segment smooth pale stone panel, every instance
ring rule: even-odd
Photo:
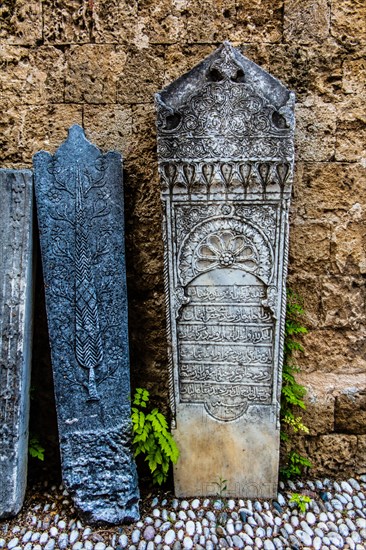
[[[29,391],[30,387],[33,314],[33,180],[31,170],[10,170],[0,169],[0,347],[0,518],[16,515],[22,507],[27,479],[29,406]]]
[[[285,283],[288,258],[288,215],[294,164],[294,94],[229,44],[225,43],[205,60],[156,95],[159,166],[164,214],[165,282],[167,313],[170,396],[173,419],[172,430],[180,450],[180,457],[174,469],[175,493],[180,496],[215,495],[225,479],[225,494],[240,497],[275,497],[278,478],[280,424],[279,419],[286,297]]]
[[[36,196],[46,297],[46,304],[54,381],[60,443],[63,480],[76,505],[90,522],[105,521],[111,523],[134,521],[139,518],[138,505],[139,495],[136,468],[131,449],[130,371],[129,366],[126,276],[124,242],[124,214],[121,155],[114,152],[103,153],[86,139],[82,127],[72,126],[68,137],[53,156],[45,152],[38,152],[34,158]]]

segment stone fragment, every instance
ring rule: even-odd
[[[360,435],[362,434],[366,434],[366,391],[356,391],[352,390],[338,396],[335,401],[335,431],[337,432]]]
[[[53,156],[43,151],[34,156],[36,194],[50,339],[64,483],[75,503],[90,522],[103,521],[114,523],[138,520],[138,493],[136,469],[130,450],[130,396],[127,324],[127,302],[125,272],[122,178],[121,156],[113,151],[104,155],[86,139],[81,127],[73,125],[66,140]]]
[[[170,396],[173,419],[173,433],[180,449],[180,457],[175,468],[175,491],[178,496],[217,495],[255,497],[275,497],[277,492],[279,429],[279,401],[283,352],[285,293],[285,277],[287,269],[288,215],[293,169],[294,95],[277,80],[250,61],[227,42],[189,72],[156,95],[159,163],[164,211],[165,276],[168,323]],[[330,227],[326,226],[325,247],[329,257]],[[316,251],[319,260],[324,251]]]
[[[33,298],[32,262],[33,248],[32,172],[28,170],[8,170],[0,169],[0,176],[0,352],[0,518],[14,515],[18,513],[23,503],[27,479],[29,399],[31,362]]]

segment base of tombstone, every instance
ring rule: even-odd
[[[138,506],[139,498],[136,467],[129,445],[130,440],[128,427],[122,425],[116,428],[97,433],[93,431],[87,432],[74,432],[61,438],[61,452],[63,467],[63,481],[75,504],[84,518],[91,523],[107,522],[112,524],[137,522],[140,518]]]
[[[180,451],[180,456],[174,468],[174,483],[176,497],[215,496],[219,494],[225,497],[246,498],[274,498],[277,494],[279,459],[279,432],[276,428],[272,413],[267,407],[263,407],[260,422],[258,422],[258,406],[251,420],[250,406],[244,417],[230,422],[218,422],[207,414],[204,407],[181,404],[177,407],[178,426],[172,432]]]

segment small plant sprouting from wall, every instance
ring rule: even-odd
[[[306,394],[306,388],[300,384],[296,382],[295,375],[299,370],[293,356],[294,351],[303,351],[303,347],[297,338],[307,333],[307,329],[302,322],[302,317],[305,313],[303,307],[300,297],[291,290],[287,290],[287,305],[285,329],[284,356],[282,383],[281,406],[281,439],[284,443],[287,455],[285,466],[280,471],[282,476],[286,478],[291,478],[300,475],[305,467],[311,467],[312,465],[310,461],[299,453],[295,449],[291,449],[291,435],[301,432],[306,434],[310,432],[302,420],[301,414],[298,414],[299,409],[305,410],[306,406],[303,399]]]
[[[177,462],[179,455],[179,451],[175,442],[171,434],[168,429],[168,424],[164,415],[159,412],[157,408],[147,411],[150,394],[146,389],[137,388],[135,392],[132,404],[132,421],[134,438],[133,443],[135,458],[140,454],[144,454],[152,475],[153,482],[160,485],[167,480],[170,464]]]
[[[30,434],[28,448],[29,455],[34,458],[36,458],[42,461],[44,461],[44,454],[45,450],[43,446],[42,446],[38,437],[34,434]]]

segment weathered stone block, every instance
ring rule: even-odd
[[[331,3],[331,35],[337,39],[340,40],[348,41],[353,44],[358,44],[364,42],[366,39],[366,6],[363,0],[338,0]]]
[[[357,437],[357,446],[355,462],[355,469],[356,473],[361,474],[365,474],[366,470],[366,435],[362,435]]]
[[[116,85],[121,73],[123,73],[127,58],[125,50],[121,46],[92,44],[71,47],[66,56],[67,68],[65,82],[65,98],[66,102],[80,102],[101,104],[110,103],[115,103],[116,99]]]
[[[62,52],[52,47],[38,47],[36,50],[18,46],[3,46],[0,50],[0,94],[3,100],[13,104],[27,105],[27,104],[63,102],[64,96],[64,56]]]
[[[165,275],[168,327],[169,381],[174,422],[173,431],[181,453],[174,473],[175,491],[179,496],[216,495],[218,479],[227,479],[227,494],[251,497],[276,495],[279,451],[279,401],[283,352],[285,300],[285,276],[287,269],[288,215],[293,168],[294,95],[278,81],[246,58],[229,44],[225,43],[219,49],[156,96],[159,164],[164,212]]]
[[[335,153],[335,157],[337,161],[346,161],[351,162],[360,161],[366,158],[366,123],[356,120],[355,121],[339,122],[337,125],[337,129]]]
[[[130,396],[124,241],[122,170],[120,154],[110,152],[104,155],[86,139],[82,127],[72,126],[67,139],[52,157],[49,153],[39,152],[34,156],[36,194],[53,370],[61,452],[63,479],[76,504],[89,520],[116,523],[138,519],[138,492],[136,470],[130,447],[131,443]]]
[[[64,44],[83,43],[91,41],[92,16],[94,2],[92,3],[81,0],[63,0],[61,3],[56,0],[43,0],[43,6],[42,10],[43,14],[43,38],[45,42],[60,44]]]
[[[93,23],[91,30],[92,41],[99,43],[111,43],[128,44],[135,43],[137,47],[142,38],[143,24],[138,20],[137,11],[138,3],[127,0],[107,0],[93,3],[92,17]],[[146,48],[146,42],[141,45]]]
[[[186,15],[188,4],[187,0],[180,1],[170,0],[144,0],[138,4],[138,16],[136,28],[137,31],[134,42],[137,47],[147,47],[149,43],[166,44],[185,42],[187,38],[187,30]]]
[[[357,331],[365,322],[366,291],[364,282],[360,277],[358,280],[353,277],[328,277],[323,277],[321,291],[321,317],[320,326],[324,328],[350,328]]]
[[[356,219],[351,221],[348,220],[344,223],[335,226],[332,231],[332,258],[334,265],[334,271],[346,275],[357,275],[366,273],[366,251],[364,247],[366,236],[366,227],[363,220]],[[363,208],[357,202],[353,209],[353,214],[359,215],[363,215],[365,208]]]
[[[362,55],[362,52],[364,52],[365,48],[363,48],[360,58],[356,59],[346,59],[343,64],[342,85],[343,91],[347,94],[360,94],[364,93],[365,88],[366,74],[366,64],[365,55]]]
[[[34,45],[37,41],[42,39],[42,4],[41,0],[19,1],[5,0],[1,3],[0,10],[0,38],[3,43],[27,45]]]
[[[307,266],[311,263],[313,273],[323,273],[330,265],[331,237],[331,225],[327,223],[320,223],[316,222],[293,223],[291,227],[290,248],[290,257],[291,269],[294,270],[307,272]]]
[[[335,402],[335,431],[349,434],[366,435],[366,390],[362,391],[357,391],[357,387],[338,396]]]
[[[366,203],[362,192],[366,184],[365,171],[360,164],[331,162],[327,163],[315,162],[309,162],[303,163],[299,162],[296,166],[294,192],[295,196],[292,205],[292,211],[295,215],[293,221],[309,220],[313,222],[320,221],[327,222],[335,226],[343,221],[356,221],[362,219],[362,214],[359,210]],[[305,235],[309,227],[304,225]]]
[[[150,103],[154,92],[158,88],[162,85],[163,78],[164,56],[164,49],[160,46],[155,46],[148,49],[139,50],[135,47],[131,48],[127,56],[126,64],[118,74],[117,93],[117,102],[130,104],[141,103]]]
[[[310,103],[310,105],[306,104],[299,104],[296,109],[297,128],[295,141],[298,161],[328,161],[334,157],[336,136],[336,108],[331,104],[319,104]]]
[[[30,379],[31,368],[33,296],[33,238],[32,229],[33,225],[32,172],[28,170],[2,170],[0,172],[0,329],[1,336],[0,343],[0,518],[17,514],[22,506],[26,488],[27,476],[29,401]]]
[[[132,117],[132,108],[128,106],[112,105],[105,106],[103,105],[84,105],[83,110],[83,120],[86,127],[88,127],[88,133],[92,141],[98,141],[101,148],[105,150],[114,148],[121,151],[125,157],[131,153],[132,145],[133,124]]]
[[[310,436],[323,435],[334,432],[334,409],[335,397],[330,393],[325,392],[320,381],[320,383],[315,386],[307,386],[307,393],[305,397],[306,410],[298,411],[302,418],[303,423],[308,427]]]
[[[306,342],[304,353],[299,354],[298,358],[298,362],[302,370],[307,373],[317,371],[320,373],[331,373],[338,377],[345,372],[350,376],[358,373],[362,373],[366,372],[366,328],[360,327],[358,331],[354,331],[349,329],[337,329],[311,330],[306,336]]]
[[[330,9],[327,0],[285,0],[284,5],[284,37],[286,42],[294,42],[304,44],[309,44],[315,40],[323,40],[329,35],[330,19]]]
[[[279,42],[282,37],[282,16],[283,4],[281,0],[276,0],[272,3],[268,0],[259,0],[235,2],[235,0],[217,0],[213,3],[209,1],[189,0],[186,5],[187,29],[187,38],[189,42],[194,43],[200,42],[207,43],[212,43],[224,40],[228,37],[234,42]]]
[[[41,149],[50,147],[55,149],[63,138],[68,127],[73,124],[82,122],[82,105],[54,104],[43,106],[27,106],[17,110],[19,121],[19,137],[18,146],[22,155],[22,160],[30,163],[33,155]]]
[[[357,437],[353,435],[330,434],[317,437],[312,437],[306,444],[308,451],[308,455],[313,465],[312,474],[316,476],[321,476],[338,475],[339,471],[353,475],[356,461],[357,443]]]

